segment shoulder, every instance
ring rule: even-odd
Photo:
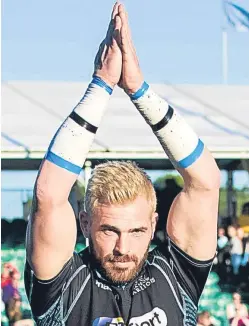
[[[25,277],[25,286],[27,295],[29,299],[34,317],[45,318],[50,315],[50,312],[57,310],[62,298],[64,312],[67,311],[77,296],[77,294],[80,289],[84,290],[83,285],[86,286],[90,278],[89,263],[87,252],[83,251],[79,253],[74,252],[72,256],[59,273],[58,275],[51,279],[46,281],[37,279],[28,264],[26,264]]]
[[[74,252],[72,257],[74,261],[74,262],[77,266],[86,265],[88,267],[89,267],[90,261],[90,257],[89,248],[86,248],[79,252]]]
[[[190,256],[176,245],[168,236],[167,240],[162,244],[156,248],[149,254],[148,261],[152,261],[154,266],[162,272],[166,279],[166,274],[171,277],[172,283],[175,279],[179,287],[183,291],[187,294],[190,299],[197,305],[205,284],[213,262],[213,258],[209,260],[204,261],[200,261]]]
[[[147,262],[148,260],[149,265],[163,265],[161,264],[168,266],[170,269],[170,257],[168,254],[167,246],[166,245],[163,251],[162,248],[158,247],[156,247],[152,250],[149,252]]]
[[[77,253],[78,252],[74,252],[72,257],[71,260],[71,267],[70,280],[74,279],[77,275],[81,275],[82,277],[86,277],[91,272],[90,261],[90,257],[89,248],[85,248],[85,249]]]
[[[163,251],[158,247],[156,247],[156,248],[149,252],[148,258],[147,261],[147,267],[151,270],[152,274],[153,275],[162,279],[162,280],[166,280],[172,284],[177,287],[177,279],[172,267],[172,263],[170,258],[167,253],[167,251]]]

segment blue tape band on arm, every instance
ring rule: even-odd
[[[148,90],[149,86],[146,82],[144,82],[140,89],[135,93],[131,95],[130,96],[131,100],[136,100],[143,96],[146,91]]]
[[[95,84],[105,89],[109,95],[111,95],[113,91],[113,89],[104,82],[100,77],[94,76],[92,81],[91,83]]]
[[[67,170],[78,175],[81,171],[81,167],[78,166],[58,156],[50,151],[46,153],[45,159],[53,163],[58,166]]]
[[[186,168],[193,164],[200,156],[202,154],[204,147],[204,146],[203,142],[199,139],[197,146],[193,152],[190,155],[178,162],[178,166],[181,168]]]

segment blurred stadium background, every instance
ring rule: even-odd
[[[238,33],[249,28],[249,16],[238,8],[249,10],[248,1],[235,1],[228,3],[213,0],[203,3],[194,0],[184,4],[180,1],[170,2],[157,1],[146,5],[140,0],[135,4],[130,0],[126,0],[134,37],[143,70],[147,80],[153,84],[154,90],[180,111],[212,152],[222,172],[222,186],[220,192],[219,225],[226,229],[230,224],[244,229],[244,250],[248,240],[249,224],[249,129],[249,33]],[[25,258],[24,239],[32,198],[32,189],[40,163],[55,131],[83,94],[91,77],[93,57],[106,28],[112,1],[108,0],[97,4],[60,1],[21,4],[11,0],[3,0],[2,5],[2,142],[2,214],[1,263],[11,262],[21,273],[19,289],[22,299],[22,312],[28,316],[30,310],[23,283],[23,273]],[[182,181],[163,152],[156,138],[122,91],[116,88],[83,170],[70,195],[70,201],[77,216],[91,170],[97,164],[106,160],[134,160],[150,174],[159,195],[168,187],[168,198],[173,199],[176,190],[182,186]],[[210,311],[213,325],[227,325],[226,308],[232,301],[232,292],[239,290],[245,303],[249,305],[249,283],[248,261],[238,279],[233,278],[229,247],[222,263],[224,268],[220,268],[220,262],[216,259],[200,301],[199,311]],[[76,251],[85,247],[85,240],[78,228]],[[2,325],[7,326],[8,320],[2,303]],[[160,202],[160,212],[166,211],[171,202]],[[176,180],[171,189],[169,180]]]

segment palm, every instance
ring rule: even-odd
[[[103,48],[104,49],[100,49],[100,53],[97,54],[95,61],[95,67],[94,74],[100,77],[104,80],[112,87],[114,87],[118,82],[120,78],[122,66],[122,58],[121,51],[112,47],[105,44]]]

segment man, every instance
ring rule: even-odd
[[[21,314],[20,310],[21,302],[21,296],[19,290],[18,290],[20,278],[20,274],[14,266],[13,267],[11,263],[6,263],[4,267],[9,269],[10,273],[10,281],[6,284],[5,285],[2,290],[2,300],[5,304],[5,312],[11,326],[15,321],[22,319],[21,318]]]
[[[226,235],[225,234],[225,230],[223,227],[219,227],[218,230],[217,250],[218,251],[217,256],[218,262],[217,267],[217,271],[222,282],[225,283],[227,280],[228,272],[227,270],[226,259],[228,259],[230,255],[229,256],[229,251],[230,249],[228,239]]]
[[[163,189],[159,189],[156,193],[157,197],[157,209],[158,217],[155,234],[154,243],[159,244],[162,242],[165,242],[166,231],[167,219],[170,208],[175,198],[180,192],[182,189],[173,178],[169,178],[171,179],[165,179],[164,184],[165,182],[165,186]]]
[[[17,274],[19,273],[15,266],[13,266],[11,262],[7,262],[3,264],[3,270],[1,274],[1,287],[2,289],[6,286],[10,284],[12,284],[12,276]]]
[[[94,77],[83,98],[55,134],[39,172],[35,187],[34,208],[29,222],[27,234],[27,263],[25,277],[26,289],[31,305],[34,317],[38,325],[95,325],[128,325],[133,326],[196,325],[197,304],[212,264],[217,244],[217,214],[220,177],[219,171],[213,158],[194,132],[184,121],[165,101],[155,94],[144,81],[132,42],[126,12],[122,4],[116,3],[105,41],[101,45],[95,60]],[[161,143],[165,151],[184,179],[185,185],[183,191],[177,196],[170,210],[167,225],[168,238],[166,243],[149,253],[149,246],[154,233],[157,217],[155,191],[149,178],[144,171],[131,162],[111,162],[97,166],[94,170],[86,191],[85,202],[85,211],[80,212],[80,221],[83,234],[89,239],[90,247],[79,254],[73,253],[76,239],[76,228],[75,217],[68,201],[70,190],[81,170],[113,88],[117,84],[123,88],[151,127]]]
[[[243,251],[243,243],[237,232],[238,228],[231,225],[231,226],[228,227],[228,234],[230,238],[230,248],[231,260],[232,270],[233,268],[234,283],[238,284],[240,276],[239,278],[239,275],[240,267],[242,259]]]
[[[236,292],[234,292],[233,295],[233,302],[227,305],[226,310],[227,318],[232,324],[232,320],[239,317],[241,318],[245,318],[249,316],[247,306],[243,303],[242,302],[242,298],[240,293]]]
[[[243,204],[241,215],[238,218],[238,223],[242,229],[243,229],[245,234],[249,235],[249,202],[247,202]]]

